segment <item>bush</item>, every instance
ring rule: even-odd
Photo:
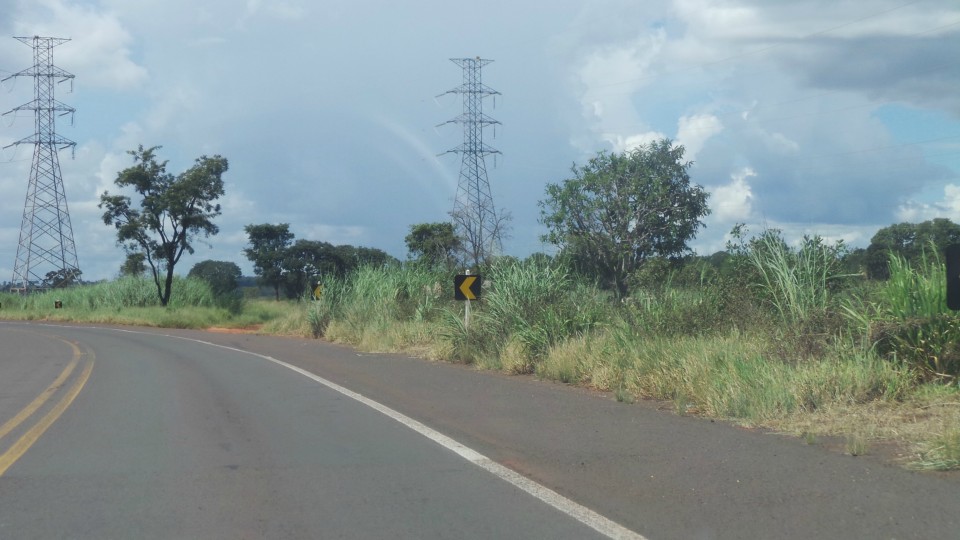
[[[875,346],[878,353],[888,359],[901,362],[913,369],[921,379],[951,381],[960,377],[960,319],[946,308],[945,268],[936,249],[929,249],[922,254],[915,268],[904,258],[896,254],[890,255],[890,278],[880,286],[875,295],[876,301],[865,306],[861,310],[847,309],[848,316],[867,329],[869,342]]]
[[[871,341],[875,343],[878,353],[890,358],[899,360],[916,370],[922,379],[951,381],[960,377],[960,319],[951,314],[941,314],[930,317],[878,322],[871,330]]]
[[[717,283],[693,287],[668,287],[651,290],[634,290],[632,296],[621,302],[620,316],[626,323],[637,331],[649,335],[673,336],[678,335],[702,335],[736,326],[740,319],[749,316],[749,309],[731,311],[732,304],[724,285]]]

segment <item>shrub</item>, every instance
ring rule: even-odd
[[[901,256],[893,253],[890,257],[890,279],[881,286],[877,293],[878,302],[872,306],[875,319],[868,324],[870,342],[875,344],[878,352],[888,358],[904,362],[915,370],[922,379],[952,381],[960,375],[960,318],[948,311],[946,304],[945,268],[935,249],[924,251],[915,269]]]
[[[929,317],[877,322],[871,330],[871,341],[875,343],[878,353],[904,362],[916,370],[922,379],[951,381],[960,376],[960,318],[950,314],[940,314]]]

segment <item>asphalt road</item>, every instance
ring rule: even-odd
[[[913,473],[869,459],[839,455],[799,441],[660,411],[650,403],[624,405],[604,395],[525,378],[477,372],[466,367],[389,355],[368,355],[312,340],[150,329],[89,328],[21,323],[0,323],[0,539],[47,538],[589,538],[636,533],[647,538],[960,538],[960,477]],[[525,477],[513,483],[496,475],[499,464]]]

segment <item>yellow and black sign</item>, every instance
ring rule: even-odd
[[[323,292],[323,285],[319,283],[318,282],[313,290],[313,299],[316,300],[320,300],[322,296]]]
[[[454,280],[455,300],[478,300],[481,295],[482,275],[456,275]]]

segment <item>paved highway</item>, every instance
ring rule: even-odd
[[[0,322],[0,538],[605,538],[960,538],[960,477],[911,473],[872,460],[832,454],[794,440],[658,411],[649,404],[622,405],[605,396],[530,379],[477,372],[464,367],[388,355],[367,355],[317,341],[172,330],[105,328]]]

